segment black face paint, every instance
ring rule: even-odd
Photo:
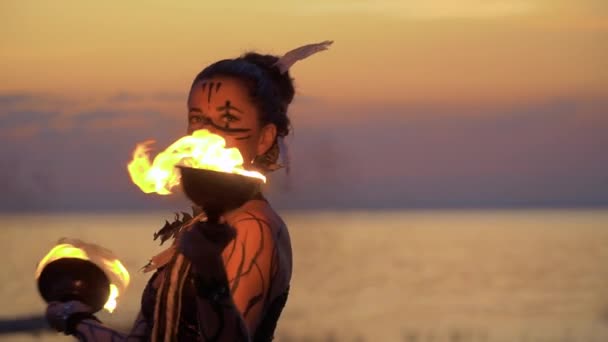
[[[210,118],[204,115],[201,115],[201,125],[208,125],[228,135],[233,136],[240,133],[246,133],[252,130],[248,128],[230,128],[230,122],[225,122],[225,125],[223,127],[217,124]],[[233,111],[243,114],[243,111],[236,107],[232,105],[230,100],[226,100],[225,105],[216,107],[216,110],[220,112],[224,116],[235,116],[230,112]],[[209,88],[207,94],[208,104],[210,104],[212,92],[218,93],[221,86],[221,82],[205,82],[201,84],[203,95],[207,88],[207,84],[209,84]],[[236,140],[246,140],[251,138],[251,135],[244,135],[246,136],[235,137]],[[215,84],[215,92],[213,90]],[[196,110],[202,113],[199,109]]]
[[[216,124],[209,118],[204,116],[203,121],[203,125],[207,125],[207,124],[218,130],[228,134],[245,133],[251,131],[251,129],[247,128],[235,128],[223,127]]]
[[[209,90],[207,94],[208,96],[208,103],[212,102],[211,101],[212,93],[213,93],[212,91],[214,84],[214,82],[210,82]]]
[[[221,82],[209,82],[209,92],[208,90],[207,95],[208,103],[212,102],[211,101],[212,95],[213,92],[218,93],[221,86]],[[207,86],[208,83],[207,82],[203,82],[201,85],[203,95],[205,93]],[[214,90],[214,86],[215,84],[215,88]]]
[[[244,113],[239,109],[231,105],[231,101],[229,100],[227,100],[224,106],[220,106],[216,108],[219,111],[224,111],[224,114],[231,115],[230,110],[233,110],[239,113]]]

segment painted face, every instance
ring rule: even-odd
[[[219,76],[208,79],[203,79],[195,82],[190,92],[188,100],[188,135],[199,129],[206,129],[225,138],[227,147],[237,147],[243,157],[245,167],[258,155],[262,154],[272,146],[276,132],[276,127],[272,124],[262,126],[260,123],[258,110],[249,97],[248,90],[241,81],[232,77]]]

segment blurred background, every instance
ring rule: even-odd
[[[186,99],[192,79],[205,65],[252,50],[279,55],[300,45],[334,39],[332,48],[295,65],[291,70],[298,92],[289,112],[294,130],[288,140],[292,172],[277,171],[268,181],[268,197],[290,226],[295,258],[293,290],[277,331],[277,341],[604,341],[608,336],[608,67],[608,3],[601,0],[431,0],[424,2],[349,0],[196,2],[7,1],[0,2],[0,245],[5,261],[1,291],[0,340],[66,340],[47,331],[40,316],[45,307],[35,288],[34,271],[36,264],[62,235],[95,242],[115,251],[132,273],[133,283],[115,314],[101,317],[120,329],[127,329],[138,309],[139,295],[149,275],[137,272],[160,247],[151,237],[173,213],[190,207],[182,195],[145,195],[131,182],[125,169],[136,143],[153,138],[158,151],[186,133]]]

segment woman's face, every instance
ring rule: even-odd
[[[272,124],[261,125],[258,110],[250,99],[247,88],[238,78],[225,76],[218,76],[207,79],[203,79],[195,82],[190,92],[188,100],[188,135],[199,129],[206,129],[225,138],[227,147],[237,147],[244,159],[244,167],[248,168],[249,163],[258,155],[265,153],[272,145],[276,136],[276,126]]]

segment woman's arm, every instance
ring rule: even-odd
[[[77,324],[75,330],[73,334],[79,341],[84,342],[122,342],[126,340],[126,336],[116,331],[105,326],[100,322],[90,319],[85,319]]]
[[[212,250],[209,245],[209,239],[195,229],[187,233],[183,238],[181,248],[186,256],[193,260],[193,268],[198,295],[197,304],[200,331],[204,341],[249,341],[253,336],[262,317],[264,304],[267,300],[272,268],[272,260],[275,244],[269,224],[264,220],[247,212],[230,221],[236,237],[212,256],[200,252]],[[212,228],[202,225],[201,229]]]
[[[97,321],[93,320],[85,320],[77,325],[74,335],[80,342],[133,342],[148,341],[148,331],[146,322],[142,314],[140,312],[129,334],[125,335],[109,328]]]
[[[197,292],[197,316],[199,324],[200,334],[203,341],[251,341],[252,336],[247,328],[246,323],[239,309],[235,304],[231,295],[227,276],[222,259],[218,258],[215,262],[209,263],[203,274],[195,274],[195,285]]]
[[[269,299],[269,290],[273,275],[277,272],[276,253],[276,242],[270,225],[267,220],[256,212],[247,211],[234,218],[231,223],[236,229],[237,233],[236,238],[224,249],[223,256],[225,268],[228,278],[232,300],[242,315],[248,330],[253,335],[262,319],[264,314],[263,309]]]
[[[128,335],[116,331],[105,326],[91,314],[89,307],[82,303],[77,301],[72,301],[65,303],[50,303],[47,309],[46,317],[50,325],[57,330],[76,337],[79,341],[90,342],[122,342],[126,341],[131,342],[142,341],[147,340],[147,327],[142,314],[139,314],[131,331]]]

